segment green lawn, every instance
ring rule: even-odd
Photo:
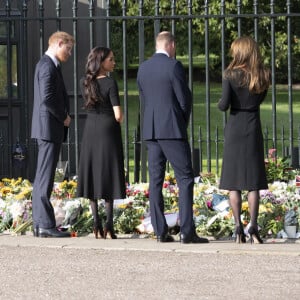
[[[217,109],[217,103],[221,95],[221,83],[210,83],[209,96],[210,104],[208,108],[206,97],[206,90],[205,83],[195,82],[193,87],[194,101],[194,110],[193,114],[194,124],[194,134],[195,142],[194,147],[198,149],[198,130],[201,126],[202,135],[202,139],[206,139],[207,125],[207,111],[210,115],[211,151],[211,161],[212,171],[215,171],[216,161],[215,147],[216,143],[216,129],[218,128],[218,135],[219,140],[223,140],[223,127],[225,114]],[[285,85],[278,85],[276,88],[276,100],[277,142],[278,154],[282,155],[282,129],[284,126],[284,137],[288,140],[289,134],[289,114],[288,91]],[[138,93],[135,79],[130,79],[128,83],[128,113],[129,135],[129,158],[131,169],[133,165],[133,139],[134,131],[137,127],[138,120],[139,104]],[[261,107],[261,118],[264,135],[267,127],[269,132],[268,139],[272,140],[272,125],[273,121],[272,106],[272,92],[270,87],[268,95]],[[296,147],[298,143],[298,132],[300,124],[300,90],[294,88],[293,93],[293,113],[294,123],[293,123],[295,142]],[[203,171],[206,171],[206,147],[206,143],[202,143],[204,160],[203,163]],[[219,145],[219,167],[221,166],[222,142]],[[119,81],[120,94],[123,95],[123,81]],[[289,142],[286,139],[285,146],[288,146]],[[271,148],[272,144],[270,140],[268,147]],[[125,127],[123,124],[123,131]]]

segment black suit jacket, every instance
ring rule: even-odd
[[[192,96],[186,81],[186,76],[182,64],[175,59],[170,58],[166,55],[161,53],[156,53],[148,60],[142,63],[139,68],[137,78],[137,82],[143,107],[143,139],[147,140],[154,139],[187,139],[187,130],[192,104]]]
[[[40,60],[36,66],[34,81],[34,102],[32,120],[31,137],[57,143],[61,143],[65,138],[64,120],[65,120],[69,111],[69,101],[62,76],[52,60],[48,55],[44,55]]]

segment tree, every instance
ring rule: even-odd
[[[193,56],[205,55],[205,44],[206,32],[208,32],[209,49],[210,53],[215,55],[221,64],[221,56],[222,20],[224,20],[225,44],[225,49],[229,49],[231,42],[238,36],[239,32],[243,35],[247,35],[256,36],[267,64],[271,62],[271,26],[272,18],[271,14],[270,0],[265,0],[257,1],[258,5],[254,7],[253,1],[247,0],[240,1],[240,18],[238,18],[238,10],[237,1],[224,1],[224,5],[225,14],[221,15],[221,8],[222,1],[218,0],[202,1],[195,1],[179,0],[175,1],[163,0],[158,1],[150,0],[143,0],[142,16],[145,16],[144,24],[145,58],[149,57],[154,52],[155,28],[155,22],[159,23],[159,31],[164,30],[171,30],[171,26],[172,4],[176,3],[174,21],[175,19],[175,33],[177,40],[177,55],[188,55],[188,3],[192,3],[191,11],[192,15],[192,26],[193,38],[192,42]],[[273,7],[274,12],[275,36],[275,46],[277,75],[279,80],[285,81],[287,77],[287,18],[285,14],[287,11],[287,0],[276,0]],[[134,18],[126,21],[128,64],[138,63],[139,59],[139,51],[138,20]],[[293,80],[300,81],[300,18],[295,16],[291,18],[292,52],[292,63],[294,67]],[[117,53],[117,57],[122,57],[122,49],[119,42],[122,41],[122,20],[114,20],[112,26],[112,45]],[[127,1],[126,16],[139,16],[139,0]],[[113,15],[122,15],[123,0],[113,0],[111,6],[111,11]],[[291,0],[290,11],[296,13],[300,11],[300,4],[298,0]],[[257,20],[258,28],[257,32],[254,32],[254,26],[255,16],[258,16]],[[164,18],[153,20],[156,15]],[[257,15],[254,14],[254,8],[257,9]]]

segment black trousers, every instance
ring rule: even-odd
[[[52,228],[56,226],[56,222],[55,217],[54,210],[50,200],[51,193],[53,188],[55,172],[58,160],[61,147],[61,143],[55,143],[43,140],[37,140],[38,144],[38,155],[36,173],[34,182],[33,186],[32,199],[32,205],[33,223],[34,227],[45,228]]]
[[[187,140],[174,139],[170,140],[147,140],[149,177],[150,177],[149,188],[150,210],[152,225],[156,235],[160,236],[166,233],[168,229],[164,213],[164,201],[162,193],[162,187],[164,180],[167,160],[169,161],[174,170],[176,179],[179,189],[179,208],[180,230],[182,234],[188,235],[194,232],[195,228],[193,217],[193,195],[194,179],[191,158],[191,152],[189,144]]]

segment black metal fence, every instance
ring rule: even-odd
[[[134,77],[138,64],[145,60],[154,49],[154,38],[160,30],[170,30],[177,36],[178,44],[182,56],[186,58],[186,69],[191,91],[195,95],[196,86],[202,81],[204,88],[204,95],[199,99],[194,96],[194,104],[202,103],[205,126],[197,129],[195,120],[199,116],[192,112],[190,127],[190,141],[195,171],[212,171],[219,172],[219,160],[222,154],[223,128],[216,129],[212,122],[211,109],[215,102],[212,96],[211,84],[216,80],[221,81],[221,74],[226,65],[229,46],[233,38],[242,35],[251,35],[263,45],[272,73],[270,93],[271,97],[272,124],[265,132],[265,140],[266,154],[268,148],[282,148],[282,155],[288,154],[296,157],[300,133],[295,132],[295,125],[293,108],[296,102],[294,98],[294,84],[299,78],[299,65],[295,66],[295,58],[299,58],[300,44],[299,1],[255,1],[245,4],[241,0],[233,1],[195,1],[171,0],[140,1],[46,0],[0,0],[0,127],[0,176],[25,176],[33,180],[35,167],[36,145],[30,140],[30,131],[33,91],[33,80],[34,66],[47,47],[47,41],[50,34],[56,30],[63,30],[73,34],[76,40],[73,57],[64,67],[63,71],[69,95],[71,99],[73,120],[68,141],[63,146],[61,160],[68,160],[68,176],[77,174],[81,134],[85,115],[80,109],[80,95],[78,91],[78,82],[83,73],[86,56],[91,48],[100,43],[112,47],[121,61],[119,75],[122,85],[121,91],[125,116],[124,137],[125,166],[128,171],[128,181],[147,181],[147,169],[145,145],[140,140],[139,117],[134,127],[130,127],[129,109],[130,105],[128,82]],[[278,130],[277,107],[277,84],[279,80],[287,86],[287,103],[288,123],[285,130]],[[200,55],[204,57],[202,65],[197,65],[195,57]],[[219,114],[224,126],[227,114]],[[213,55],[218,55],[217,63],[212,62]],[[281,63],[281,69],[277,66]]]

